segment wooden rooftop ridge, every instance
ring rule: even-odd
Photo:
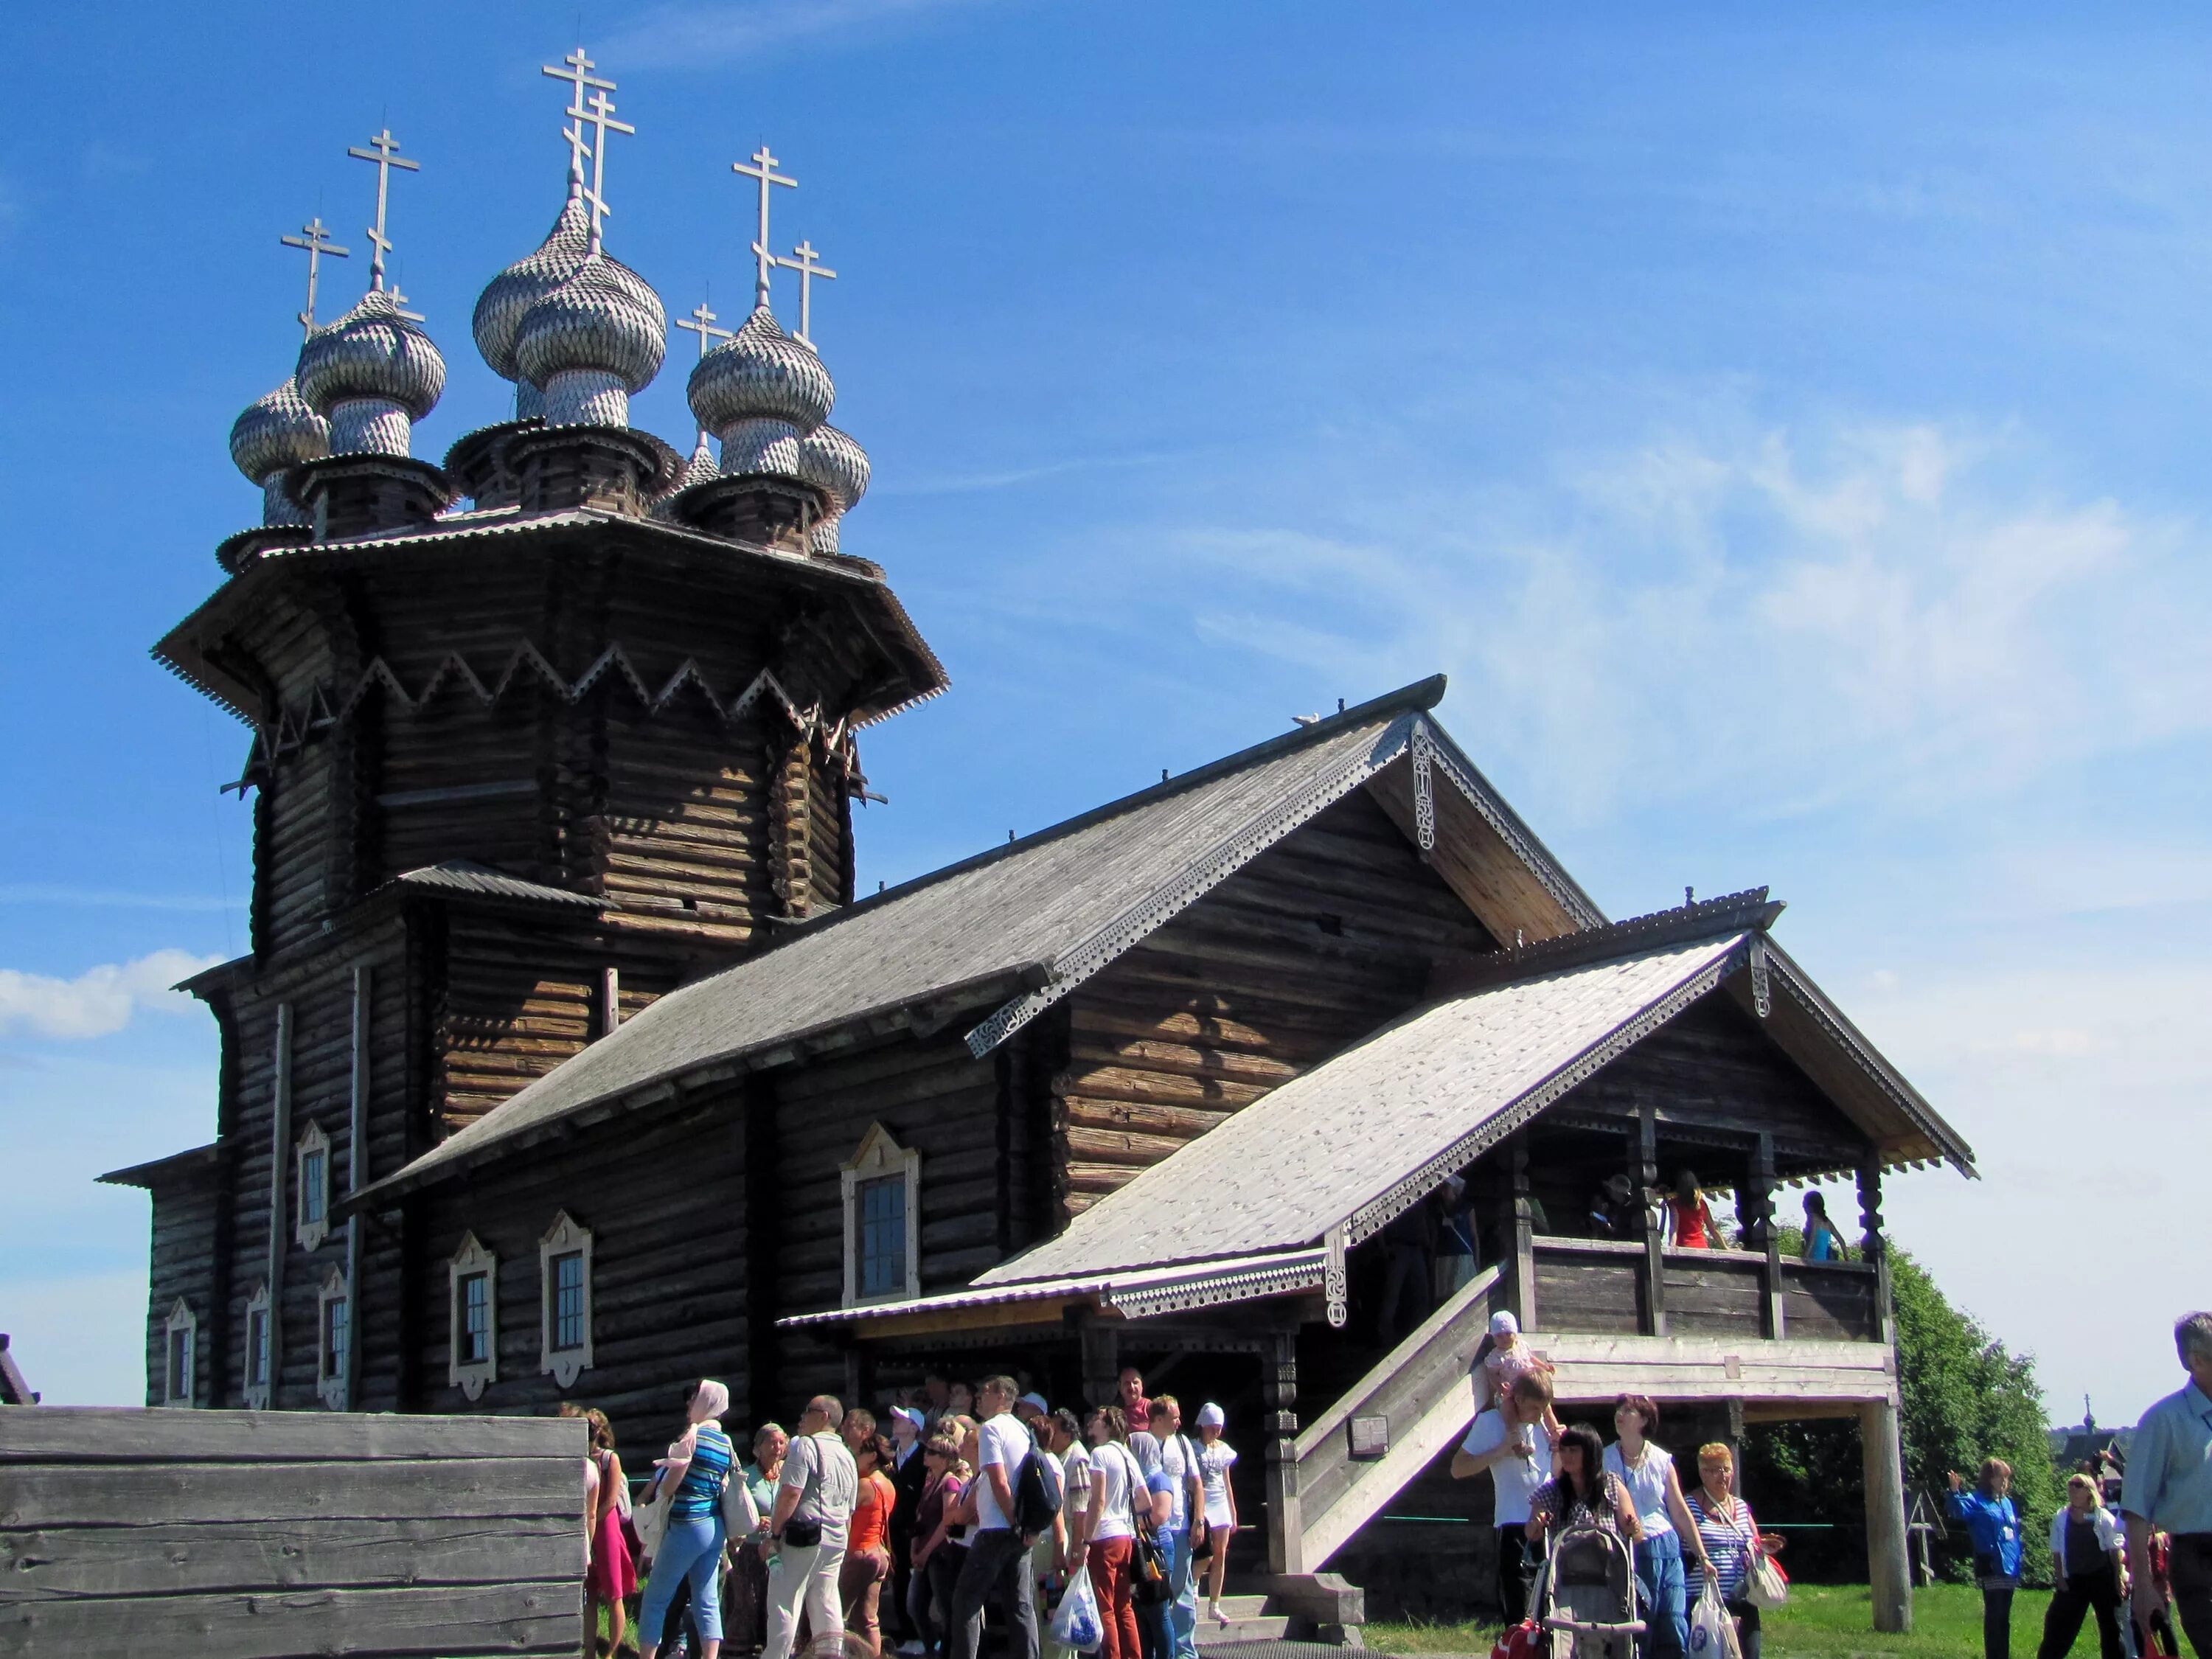
[[[679,988],[431,1151],[348,1200],[345,1210],[371,1209],[489,1158],[742,1073],[900,1031],[927,1035],[972,1018],[968,1045],[980,1057],[1286,835],[1396,762],[1411,763],[1412,834],[1477,908],[1510,909],[1539,939],[1603,927],[1603,915],[1430,715],[1446,684],[1436,675],[794,927],[772,948]]]

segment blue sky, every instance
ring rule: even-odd
[[[2172,1382],[2166,1322],[2211,1297],[2202,1245],[2212,841],[2207,831],[2212,289],[2205,19],[2187,9],[1583,7],[1571,22],[1484,6],[822,3],[378,7],[49,8],[17,21],[18,114],[0,138],[0,419],[13,489],[0,537],[8,872],[0,880],[0,1325],[52,1400],[137,1398],[145,1200],[88,1184],[95,1171],[201,1142],[212,1131],[213,1026],[161,989],[191,963],[242,950],[249,811],[215,789],[239,769],[244,734],[148,660],[146,647],[214,586],[213,544],[257,512],[223,446],[234,413],[289,371],[302,273],[276,238],[318,210],[356,254],[327,279],[325,314],[362,285],[371,173],[343,154],[386,121],[424,171],[394,184],[395,270],[450,362],[448,390],[415,445],[427,457],[505,407],[466,328],[481,284],[540,238],[562,193],[558,88],[537,72],[583,35],[640,131],[609,159],[610,245],[684,313],[709,289],[727,320],[746,301],[750,203],[727,165],[766,138],[802,185],[777,200],[776,240],[810,237],[842,276],[817,291],[815,332],[876,477],[846,544],[885,564],[956,684],[871,738],[862,880],[896,879],[1439,668],[1445,721],[1613,915],[1764,881],[1792,903],[1780,936],[1978,1147],[1984,1181],[1928,1172],[1892,1182],[1893,1231],[2008,1343],[2039,1353],[2056,1417],[2126,1420]],[[683,336],[633,418],[684,444]]]

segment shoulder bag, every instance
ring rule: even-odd
[[[1133,1550],[1131,1566],[1133,1600],[1139,1605],[1159,1606],[1171,1600],[1173,1595],[1165,1553],[1158,1539],[1148,1502],[1141,1508],[1137,1502],[1138,1493],[1146,1491],[1143,1473],[1133,1457],[1123,1450],[1133,1532]]]
[[[673,1492],[662,1474],[656,1474],[646,1502],[635,1506],[629,1521],[636,1538],[640,1565],[649,1563],[656,1554],[665,1533]]]
[[[779,1538],[780,1543],[797,1549],[817,1547],[822,1540],[822,1522],[817,1519],[803,1519],[794,1513],[785,1523]],[[799,1501],[803,1504],[810,1493],[819,1494],[823,1476],[820,1447],[812,1444],[815,1436],[802,1436],[793,1443],[788,1455],[795,1455],[802,1445],[811,1447],[806,1463],[806,1476]]]

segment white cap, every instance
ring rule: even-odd
[[[1199,1427],[1222,1427],[1225,1425],[1225,1415],[1221,1407],[1212,1402],[1206,1402],[1201,1407],[1197,1415],[1196,1422]]]
[[[1520,1328],[1516,1316],[1510,1310],[1500,1310],[1492,1316],[1487,1328],[1493,1337],[1517,1334]]]

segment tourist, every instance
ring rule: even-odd
[[[940,1373],[930,1372],[926,1374],[923,1381],[921,1409],[925,1417],[932,1425],[951,1411],[949,1379]]]
[[[1736,1621],[1741,1659],[1761,1659],[1760,1609],[1743,1597],[1747,1581],[1767,1541],[1758,1531],[1750,1506],[1734,1493],[1734,1455],[1726,1444],[1713,1443],[1702,1446],[1698,1455],[1701,1485],[1686,1495],[1686,1502],[1695,1523],[1705,1557],[1711,1564],[1726,1610]]]
[[[988,1605],[998,1604],[1006,1616],[1012,1659],[1039,1659],[1040,1650],[1034,1596],[1024,1542],[1014,1522],[1014,1491],[1024,1462],[1034,1453],[1033,1441],[1011,1411],[1018,1391],[1012,1378],[1000,1375],[983,1378],[975,1394],[979,1414],[975,1476],[969,1487],[975,1522],[967,1557],[953,1593],[951,1616],[953,1650],[958,1659],[977,1659]]]
[[[1970,1492],[1964,1475],[1954,1470],[1948,1476],[1948,1514],[1967,1528],[1976,1582],[1984,1595],[1984,1659],[2009,1659],[2011,1606],[2022,1574],[2023,1553],[2016,1508],[2009,1495],[2014,1472],[2005,1461],[1992,1456],[1983,1461],[1977,1486]]]
[[[884,1471],[893,1455],[888,1437],[873,1434],[858,1446],[850,1446],[856,1467],[856,1496],[837,1589],[845,1609],[845,1628],[857,1637],[872,1659],[878,1659],[883,1649],[879,1601],[891,1567],[887,1542],[889,1522],[897,1497],[891,1480]]]
[[[718,1381],[700,1380],[688,1401],[686,1431],[658,1463],[653,1491],[670,1491],[667,1522],[646,1587],[640,1619],[641,1659],[652,1659],[664,1638],[671,1602],[680,1583],[690,1588],[690,1617],[702,1640],[700,1659],[718,1659],[722,1638],[718,1577],[725,1540],[721,1499],[735,1463],[734,1449],[719,1422],[730,1406],[727,1389]]]
[[[1118,1405],[1123,1415],[1128,1434],[1132,1436],[1146,1431],[1150,1414],[1150,1400],[1145,1392],[1142,1375],[1136,1366],[1124,1366],[1119,1372],[1116,1383]]]
[[[2103,1507],[2098,1482],[2093,1476],[2077,1472],[2068,1478],[2068,1504],[2053,1514],[2049,1540],[2056,1589],[2047,1608],[2039,1659],[2064,1659],[2079,1632],[2086,1613],[2094,1613],[2103,1659],[2126,1659],[2118,1610],[2127,1588],[2124,1534],[2116,1518]]]
[[[1437,1228],[1433,1287],[1436,1302],[1439,1307],[1474,1279],[1476,1270],[1476,1229],[1468,1182],[1458,1176],[1448,1176],[1429,1200],[1436,1210]]]
[[[743,1655],[762,1650],[767,1641],[768,1540],[764,1524],[773,1508],[789,1437],[781,1425],[771,1420],[758,1426],[751,1437],[751,1459],[741,1467],[735,1478],[744,1481],[763,1526],[749,1540],[730,1540],[731,1570],[725,1581],[723,1614],[726,1647]]]
[[[1647,1396],[1623,1393],[1617,1398],[1613,1418],[1618,1440],[1603,1452],[1604,1468],[1625,1484],[1640,1523],[1641,1534],[1635,1545],[1635,1570],[1644,1602],[1647,1629],[1638,1639],[1638,1651],[1645,1659],[1679,1659],[1687,1650],[1687,1593],[1684,1563],[1686,1553],[1705,1574],[1712,1572],[1688,1510],[1671,1452],[1650,1439],[1660,1422],[1660,1407]]]
[[[1097,1659],[1139,1659],[1141,1640],[1133,1599],[1133,1561],[1135,1527],[1134,1494],[1145,1489],[1145,1478],[1127,1443],[1127,1420],[1119,1407],[1109,1406],[1093,1412],[1087,1426],[1092,1445],[1091,1499],[1071,1550],[1075,1565],[1088,1571],[1098,1606],[1103,1632]]]
[[[1159,1448],[1158,1466],[1148,1474],[1156,1534],[1167,1556],[1170,1593],[1166,1613],[1172,1659],[1196,1659],[1197,1591],[1192,1551],[1206,1536],[1200,1470],[1195,1450],[1182,1431],[1179,1402],[1170,1395],[1156,1395],[1150,1403],[1150,1430]]]
[[[1093,1474],[1090,1452],[1084,1443],[1073,1412],[1062,1407],[1040,1421],[1036,1432],[1058,1471],[1062,1503],[1051,1533],[1040,1536],[1033,1558],[1040,1583],[1056,1579],[1064,1586],[1073,1574],[1084,1570],[1076,1562],[1076,1546],[1084,1518],[1088,1515]],[[1045,1642],[1047,1659],[1075,1659],[1076,1650],[1048,1638]]]
[[[2185,1316],[2174,1328],[2175,1349],[2189,1377],[2180,1390],[2155,1402],[2142,1418],[2131,1443],[2123,1496],[2136,1620],[2146,1624],[2160,1604],[2148,1554],[2151,1534],[2160,1529],[2169,1534],[2172,1597],[2180,1624],[2199,1659],[2212,1659],[2212,1312],[2197,1311]]]
[[[1239,1524],[1230,1472],[1238,1454],[1224,1439],[1225,1413],[1218,1404],[1209,1402],[1202,1406],[1196,1419],[1200,1437],[1198,1451],[1206,1532],[1209,1542],[1207,1611],[1218,1625],[1231,1622],[1219,1610],[1229,1547]]]
[[[1641,1523],[1626,1483],[1605,1467],[1605,1448],[1595,1428],[1580,1423],[1566,1427],[1553,1448],[1553,1474],[1531,1493],[1525,1538],[1542,1553],[1546,1539],[1554,1532],[1578,1525],[1594,1525],[1632,1544],[1641,1536]]]
[[[1844,1238],[1828,1216],[1824,1195],[1816,1191],[1806,1193],[1803,1200],[1802,1259],[1814,1262],[1841,1261],[1846,1258],[1847,1248]]]
[[[596,1640],[601,1606],[607,1607],[610,1652],[622,1650],[626,1627],[626,1598],[637,1593],[635,1569],[623,1524],[629,1505],[623,1501],[627,1489],[610,1420],[596,1407],[584,1413],[588,1427],[592,1468],[597,1477],[592,1521],[588,1532],[585,1596],[585,1627],[588,1642]]]
[[[902,1633],[901,1652],[914,1648],[924,1633],[909,1624],[907,1615],[914,1575],[912,1560],[919,1504],[929,1476],[927,1460],[922,1454],[925,1423],[921,1411],[908,1404],[895,1405],[890,1412],[893,1467],[888,1471],[896,1495],[887,1536],[893,1569],[886,1594],[886,1625],[895,1625]]]
[[[1562,1427],[1548,1400],[1554,1367],[1536,1355],[1522,1339],[1516,1316],[1507,1309],[1492,1314],[1485,1337],[1469,1366],[1478,1415],[1505,1401],[1515,1381],[1524,1375],[1541,1376],[1547,1387],[1544,1422],[1547,1437],[1556,1442]]]
[[[969,1470],[962,1461],[960,1443],[950,1433],[939,1432],[925,1443],[921,1455],[927,1474],[916,1516],[912,1577],[908,1586],[906,1613],[912,1634],[904,1650],[944,1656],[947,1651],[951,1590],[967,1553],[963,1529],[956,1524],[955,1516]]]
[[[1038,1423],[1050,1414],[1051,1407],[1042,1395],[1033,1390],[1019,1395],[1013,1407],[1014,1414],[1024,1427],[1031,1431],[1033,1437],[1036,1435]]]
[[[839,1431],[848,1450],[857,1458],[862,1445],[874,1437],[878,1431],[877,1420],[872,1413],[861,1407],[848,1409]]]
[[[1384,1224],[1381,1235],[1385,1261],[1385,1281],[1376,1315],[1376,1331],[1383,1346],[1390,1346],[1421,1324],[1430,1311],[1436,1243],[1436,1216],[1426,1203],[1414,1203]]]
[[[948,1415],[961,1418],[971,1418],[978,1415],[975,1393],[965,1381],[957,1381],[951,1385],[946,1410]]]
[[[1673,1247],[1679,1249],[1718,1248],[1718,1234],[1710,1206],[1693,1171],[1685,1169],[1679,1172],[1674,1190],[1669,1203]]]
[[[1526,1547],[1532,1495],[1553,1473],[1551,1437],[1540,1426],[1552,1412],[1551,1388],[1542,1375],[1529,1371],[1516,1376],[1499,1405],[1480,1412],[1450,1465],[1454,1479],[1471,1479],[1488,1472],[1493,1480],[1493,1521],[1498,1543],[1497,1596],[1508,1627],[1521,1623],[1527,1613],[1528,1579],[1535,1561]]]
[[[1607,1177],[1597,1188],[1590,1202],[1589,1217],[1593,1237],[1625,1242],[1641,1242],[1647,1212],[1636,1200],[1634,1185],[1626,1174],[1617,1172]]]
[[[1151,1431],[1149,1414],[1141,1425],[1132,1422],[1127,1444],[1142,1474],[1139,1542],[1133,1547],[1132,1579],[1139,1638],[1140,1659],[1173,1659],[1175,1644],[1170,1613],[1171,1597],[1164,1591],[1154,1600],[1143,1593],[1140,1586],[1147,1547],[1162,1562],[1163,1584],[1167,1582],[1166,1570],[1173,1557],[1155,1516],[1155,1507],[1168,1501],[1153,1490],[1155,1481],[1166,1485],[1161,1462],[1161,1443]]]
[[[851,1454],[838,1433],[845,1414],[841,1401],[824,1395],[808,1401],[787,1452],[768,1528],[774,1551],[769,1564],[767,1659],[791,1659],[802,1605],[817,1640],[842,1629],[844,1620],[837,1588],[858,1487],[858,1472]]]

